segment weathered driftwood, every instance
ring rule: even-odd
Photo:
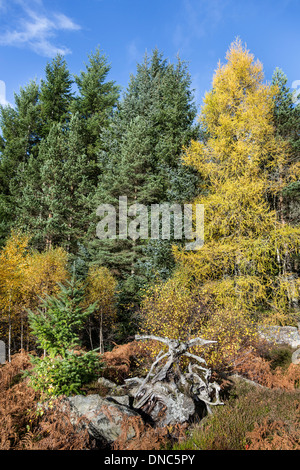
[[[215,343],[215,341],[210,341],[200,338],[195,338],[185,342],[177,340],[159,337],[151,335],[136,335],[135,340],[153,340],[161,342],[168,346],[168,352],[161,350],[152,365],[145,379],[136,378],[127,380],[128,383],[134,382],[139,385],[135,393],[134,408],[142,410],[151,416],[154,421],[160,425],[165,425],[185,422],[195,414],[197,403],[204,403],[208,413],[211,413],[210,405],[221,405],[219,398],[219,393],[220,387],[215,383],[210,382],[211,371],[205,367],[206,364],[204,359],[187,351],[194,346],[203,346],[209,344]],[[182,355],[198,363],[188,363],[188,372],[183,372],[180,367],[180,360]]]

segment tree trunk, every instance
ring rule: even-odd
[[[23,320],[23,311],[21,311],[20,317],[21,323],[20,340],[20,349],[23,350],[23,333],[24,329]]]
[[[216,341],[209,341],[199,337],[183,342],[179,340],[159,337],[151,335],[136,335],[135,340],[153,340],[162,342],[168,347],[169,351],[161,350],[151,367],[145,379],[141,379],[137,377],[125,380],[129,384],[132,382],[138,384],[138,386],[134,393],[134,408],[140,409],[151,416],[157,426],[167,426],[172,424],[185,422],[195,415],[196,407],[195,403],[202,402],[205,406],[209,414],[211,411],[210,406],[223,404],[219,399],[219,394],[220,386],[216,383],[210,381],[211,372],[207,367],[204,359],[188,352],[188,349],[194,346],[203,346],[214,343]],[[194,362],[189,362],[187,372],[181,370],[180,364],[180,360],[183,355]]]
[[[8,361],[11,362],[11,329],[12,331],[11,324],[11,293],[9,296],[9,315],[8,322],[9,320],[8,333]]]
[[[47,251],[51,250],[52,246],[52,239],[51,235],[48,235],[47,233],[46,238],[46,251]],[[48,219],[51,219],[52,217],[52,213],[49,213],[48,215]]]
[[[102,354],[104,353],[104,349],[103,334],[103,314],[101,311],[100,315],[99,332],[99,353]]]

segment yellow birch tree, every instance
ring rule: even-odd
[[[30,248],[30,236],[26,234],[16,233],[12,233],[0,253],[0,300],[1,322],[3,325],[7,325],[7,331],[2,331],[4,337],[8,339],[8,359],[11,360],[12,344],[12,338],[14,334],[15,343],[20,345],[21,350],[24,348],[24,332],[27,331],[27,346],[29,341],[29,335],[27,317],[27,309],[35,310],[39,305],[41,296],[55,294],[59,289],[59,283],[63,283],[69,276],[67,268],[68,258],[67,253],[61,248],[51,249],[42,253],[35,251]]]
[[[13,323],[18,317],[22,308],[22,291],[24,276],[24,272],[27,266],[28,248],[29,236],[16,233],[12,233],[0,253],[0,306],[1,316],[7,324],[8,332],[8,360],[11,361],[11,349],[12,339]]]
[[[86,281],[86,299],[87,305],[97,302],[97,305],[93,316],[98,319],[99,343],[100,353],[101,355],[104,351],[104,332],[112,331],[116,318],[116,297],[115,299],[117,285],[117,281],[111,273],[109,269],[105,267],[90,267]]]

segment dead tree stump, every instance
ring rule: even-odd
[[[204,404],[207,412],[211,414],[211,406],[224,404],[219,400],[219,392],[220,388],[218,384],[210,381],[211,372],[207,367],[204,359],[187,351],[192,347],[215,343],[198,337],[185,342],[177,340],[148,335],[136,335],[135,340],[153,340],[161,342],[168,346],[168,352],[161,350],[153,363],[145,379],[138,378],[128,379],[127,383],[137,383],[138,387],[134,395],[133,407],[142,411],[151,417],[156,427],[188,422],[196,413],[197,405]],[[184,356],[190,359],[186,372],[181,371],[180,359]]]

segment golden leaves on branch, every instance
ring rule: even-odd
[[[41,253],[30,248],[30,236],[22,233],[13,232],[6,242],[0,253],[0,306],[2,330],[1,334],[5,336],[6,331],[3,328],[3,323],[8,323],[8,327],[13,329],[15,336],[20,330],[21,342],[21,348],[23,345],[24,323],[26,323],[27,316],[26,312],[27,308],[34,309],[39,305],[40,297],[54,293],[58,290],[58,284],[64,282],[68,276],[67,266],[68,258],[67,253],[61,248],[56,248]]]

